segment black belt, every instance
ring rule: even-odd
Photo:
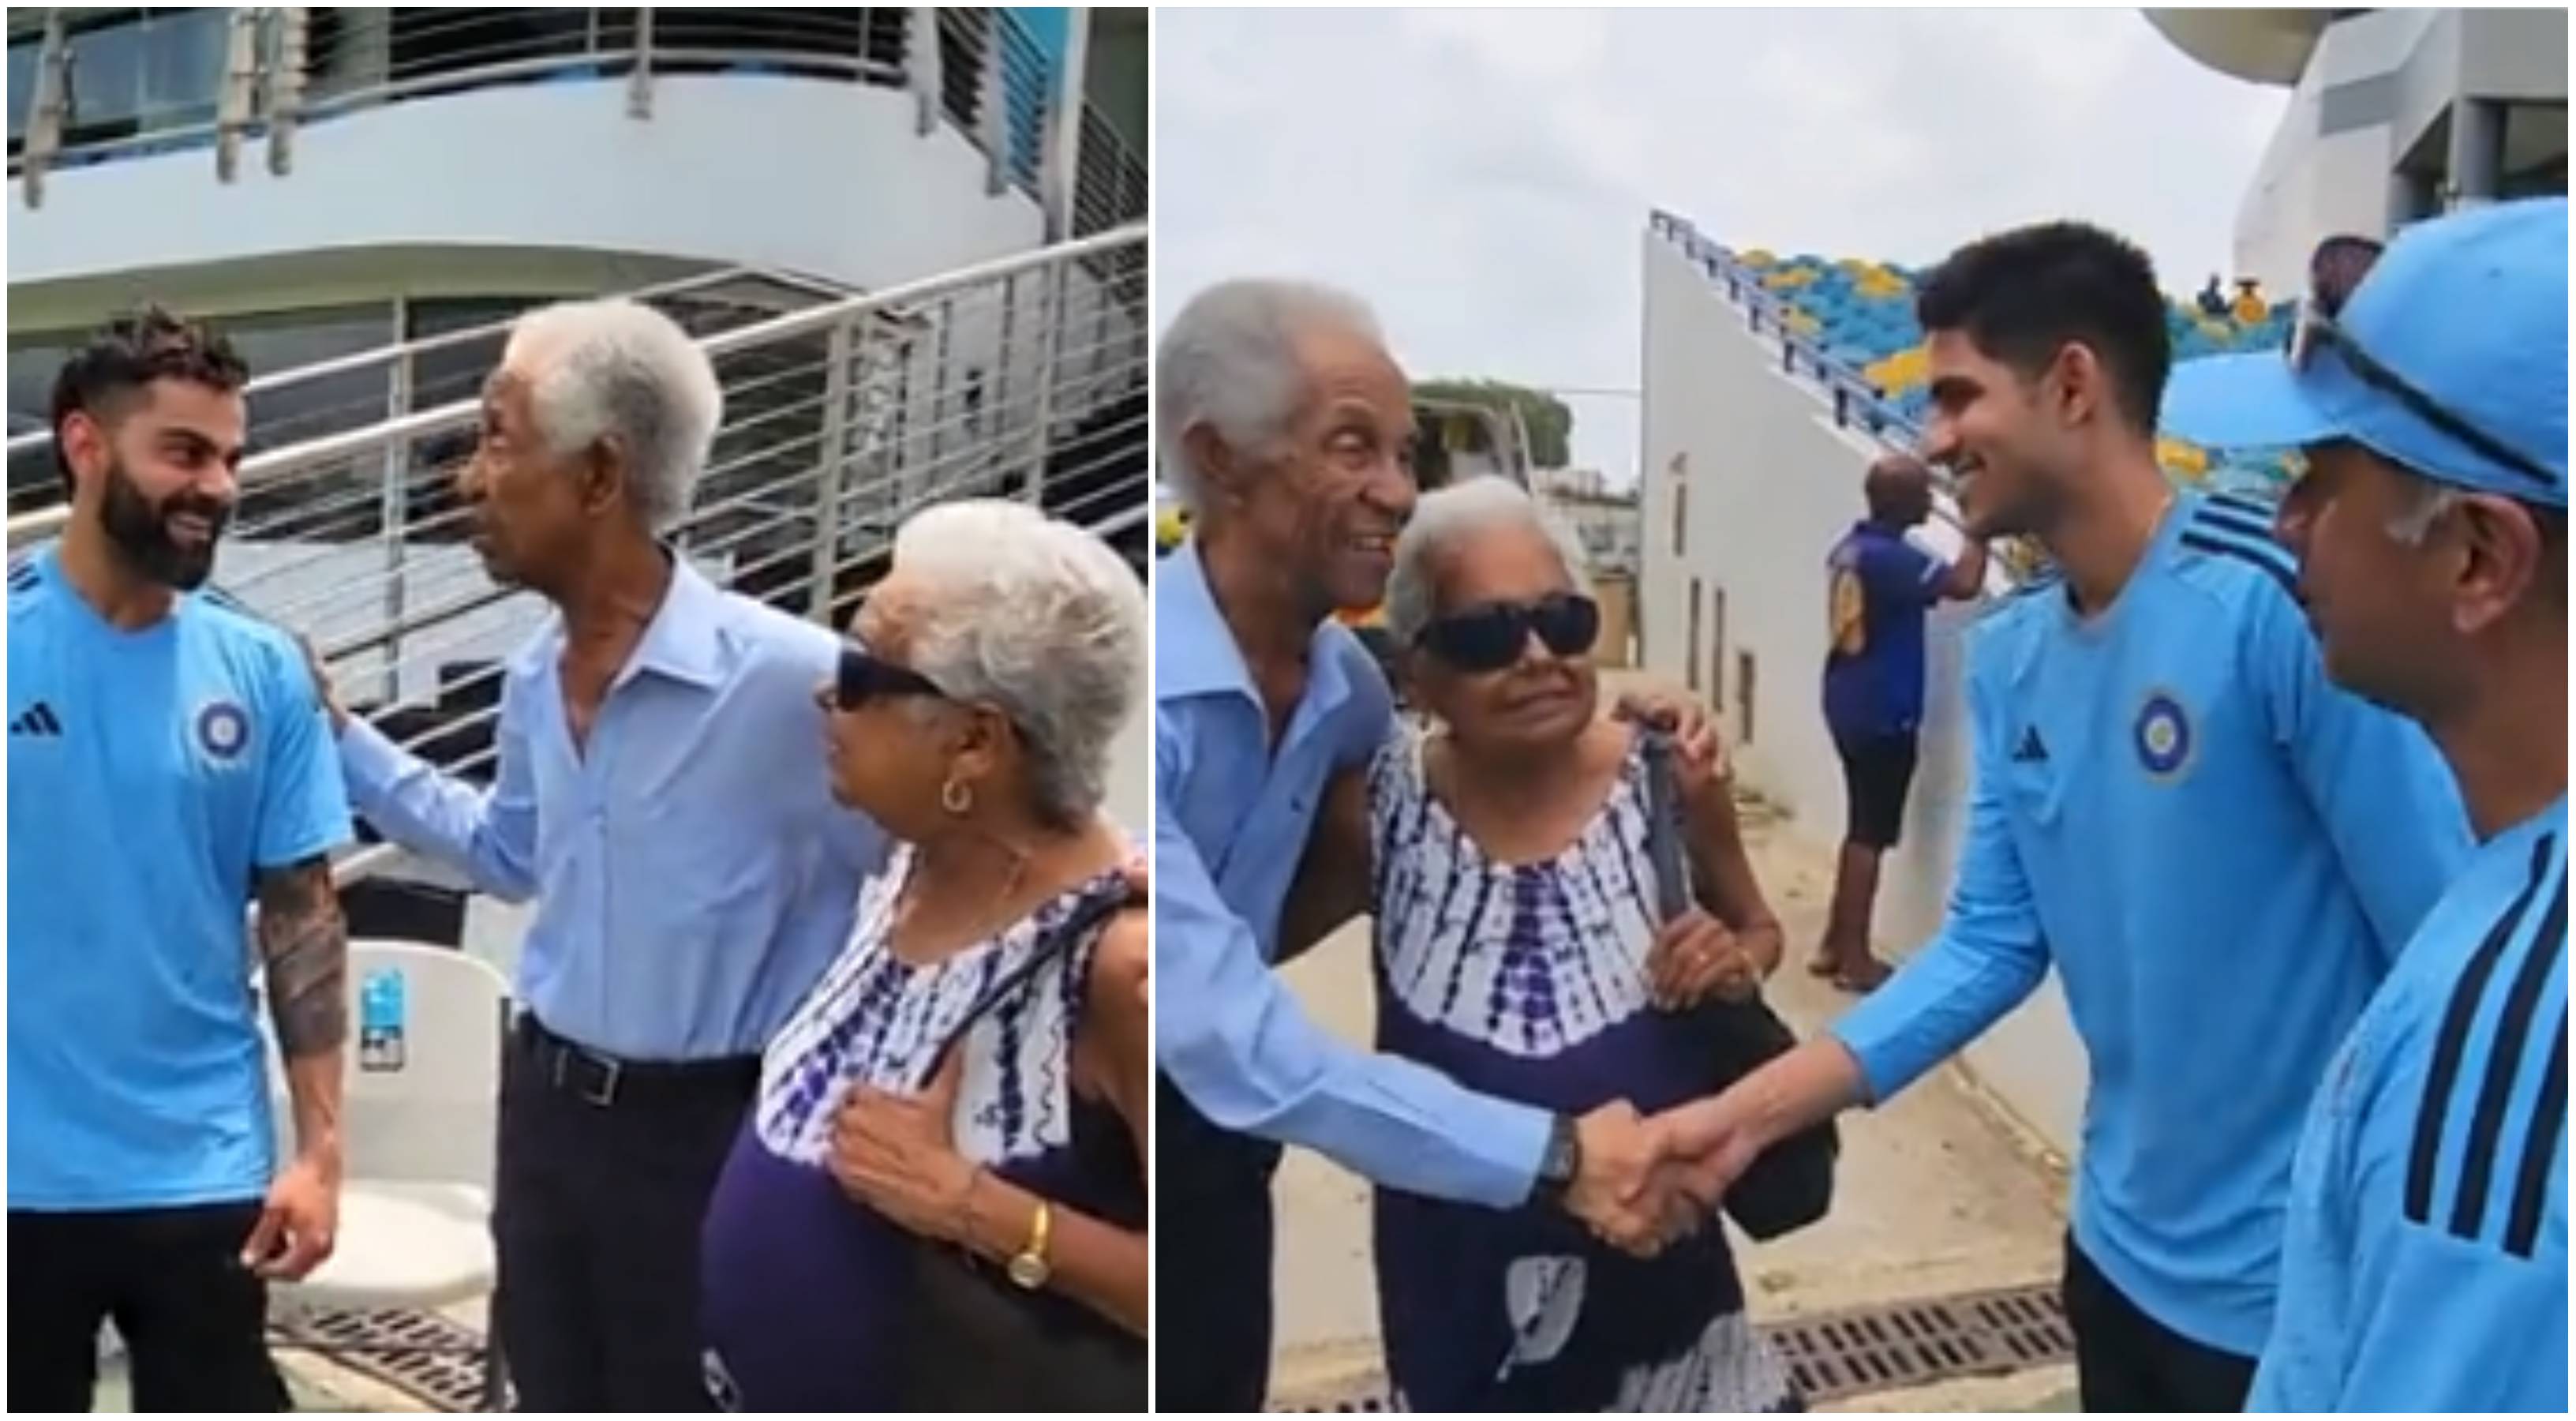
[[[514,1036],[517,1047],[531,1057],[540,1083],[602,1109],[656,1099],[704,1098],[714,1093],[749,1097],[757,1088],[761,1064],[758,1055],[671,1061],[628,1060],[566,1038],[546,1027],[532,1012],[522,1012],[517,1019]]]

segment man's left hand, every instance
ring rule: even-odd
[[[862,1085],[854,1088],[835,1114],[826,1164],[846,1193],[911,1233],[940,1241],[962,1240],[966,1226],[966,1205],[977,1169],[954,1151],[950,1126],[961,1075],[960,1060],[954,1053],[922,1095],[901,1095]]]
[[[242,1249],[241,1262],[264,1280],[298,1282],[329,1258],[335,1246],[342,1169],[336,1151],[325,1150],[301,1154],[271,1182],[260,1216]]]

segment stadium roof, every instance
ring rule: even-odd
[[[2244,80],[2288,86],[2297,84],[2324,29],[2336,20],[2364,11],[2345,9],[2201,9],[2149,8],[2141,11],[2168,41],[2202,65]]]

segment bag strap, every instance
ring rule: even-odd
[[[1647,849],[1657,878],[1658,911],[1665,922],[1678,919],[1689,911],[1695,900],[1689,855],[1684,851],[1684,821],[1671,741],[1664,732],[1648,727],[1640,731],[1646,778]]]
[[[1116,914],[1137,901],[1132,891],[1089,893],[1066,919],[1041,941],[1029,955],[989,986],[951,1029],[913,1083],[915,1092],[926,1090],[963,1037],[981,1019],[1047,967],[1063,958]]]

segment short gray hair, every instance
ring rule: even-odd
[[[1493,527],[1517,525],[1539,532],[1552,543],[1574,589],[1589,596],[1591,589],[1584,549],[1564,523],[1547,512],[1526,489],[1505,479],[1486,474],[1422,495],[1410,522],[1397,540],[1385,602],[1387,629],[1399,645],[1410,647],[1438,613],[1437,565],[1459,541]]]
[[[708,357],[678,324],[661,312],[627,298],[549,304],[516,320],[501,364],[528,378],[537,429],[551,451],[570,452],[613,432],[622,439],[633,460],[631,499],[651,530],[663,533],[687,511],[722,417],[723,393]]]
[[[2406,506],[2390,518],[2384,528],[2388,536],[2401,545],[2413,549],[2420,549],[2436,523],[2465,500],[2463,493],[2453,486],[2401,469],[2408,491]]]
[[[1274,279],[1239,279],[1203,289],[1184,306],[1158,344],[1154,382],[1158,442],[1167,479],[1186,507],[1197,510],[1203,494],[1199,472],[1191,465],[1183,438],[1192,427],[1209,424],[1233,449],[1263,450],[1283,436],[1303,394],[1304,375],[1294,345],[1299,334],[1320,328],[1348,330],[1383,344],[1379,325],[1366,303],[1343,291],[1316,283]]]
[[[1146,602],[1137,574],[1104,542],[1072,523],[1047,517],[1027,502],[978,498],[934,505],[913,516],[896,532],[893,569],[920,579],[923,591],[908,627],[910,666],[951,696],[999,705],[1021,731],[1033,759],[1033,794],[1042,815],[1073,825],[1096,811],[1105,796],[1112,742],[1132,710],[1146,667]]]

